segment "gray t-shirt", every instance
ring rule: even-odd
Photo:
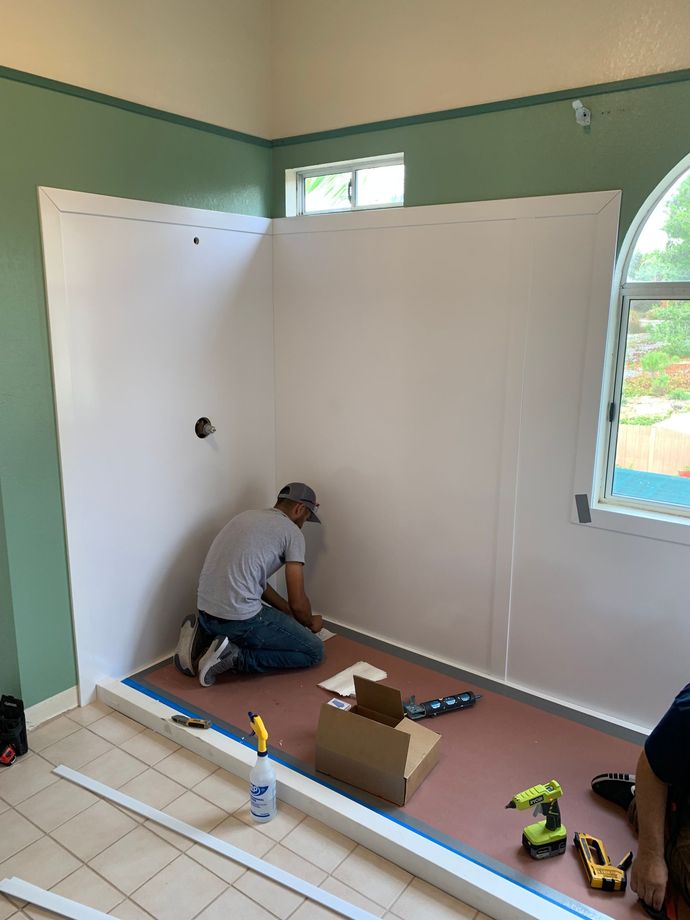
[[[261,598],[269,578],[287,562],[305,563],[305,542],[303,532],[284,513],[276,509],[243,511],[233,518],[221,531],[212,543],[201,572],[197,599],[198,609],[221,619],[240,620],[248,619],[258,613],[262,604]]]

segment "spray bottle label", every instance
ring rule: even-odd
[[[250,808],[252,815],[258,818],[265,818],[272,817],[275,812],[275,790],[268,785],[262,786],[257,786],[252,784],[250,787]]]

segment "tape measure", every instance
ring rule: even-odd
[[[13,764],[16,760],[16,754],[15,750],[12,746],[8,744],[0,753],[0,766],[9,766]]]

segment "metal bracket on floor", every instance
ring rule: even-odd
[[[75,920],[113,920],[113,917],[79,902],[69,899],[46,890],[17,877],[13,877],[0,880],[0,892],[25,902],[29,902],[56,914]]]
[[[256,872],[351,920],[379,920],[374,915],[239,848],[102,783],[63,765],[54,768],[53,773],[106,799],[175,832]]]

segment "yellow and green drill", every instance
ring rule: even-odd
[[[534,807],[534,815],[543,814],[546,819],[523,827],[522,844],[533,859],[548,858],[566,853],[567,829],[561,822],[561,815],[557,799],[562,795],[562,788],[555,779],[547,783],[534,786],[515,795],[505,807],[521,810]]]

